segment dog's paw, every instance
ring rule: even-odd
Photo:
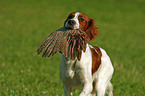
[[[81,92],[79,96],[97,96],[93,94],[86,95],[88,94],[86,94],[84,93],[86,92]]]
[[[86,92],[81,92],[79,96],[88,96],[84,93]]]
[[[87,96],[97,96],[94,94],[90,94]]]

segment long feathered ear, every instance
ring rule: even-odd
[[[95,39],[95,35],[98,35],[98,29],[97,31],[98,28],[99,27],[95,26],[95,20],[94,19],[90,19],[88,27],[86,31],[86,33],[90,39],[90,40],[94,40]]]

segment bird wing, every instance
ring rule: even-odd
[[[43,50],[43,52],[42,56],[46,57],[47,56],[53,55],[59,52],[63,54],[66,57],[74,60],[77,57],[78,60],[80,60],[82,51],[84,51],[85,53],[86,47],[87,42],[89,42],[89,38],[88,38],[86,33],[85,32],[78,29],[70,30],[69,30],[64,27],[61,28],[53,32],[42,42],[37,51],[39,55]]]

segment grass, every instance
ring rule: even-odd
[[[0,68],[0,96],[64,96],[63,87],[59,77],[59,70],[60,64],[61,54],[57,54],[52,57],[48,58],[42,58],[36,51],[38,47],[45,37],[55,30],[63,26],[63,23],[70,12],[78,11],[88,15],[90,17],[95,19],[96,24],[99,28],[100,35],[96,36],[95,40],[90,42],[89,44],[99,46],[105,49],[111,58],[115,71],[113,76],[112,81],[114,88],[114,96],[145,96],[145,66],[144,62],[145,58],[145,21],[145,4],[144,0],[101,0],[103,1],[95,0],[88,1],[80,0],[73,0],[68,1],[62,0],[55,0],[51,1],[45,0],[1,0],[0,3]],[[74,96],[78,96],[80,91],[74,89]]]

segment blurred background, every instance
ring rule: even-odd
[[[99,46],[107,51],[108,54],[111,58],[115,71],[113,76],[112,81],[114,88],[114,96],[145,96],[145,36],[145,0],[0,0],[0,96],[64,96],[63,87],[59,77],[59,70],[60,66],[61,54],[57,54],[48,58],[44,58],[36,52],[38,47],[41,43],[50,33],[63,26],[64,22],[67,17],[69,13],[78,11],[85,14],[91,18],[95,18],[95,23],[99,28],[99,34],[94,41],[88,43],[95,46]],[[75,96],[79,95],[80,90],[73,90]]]

